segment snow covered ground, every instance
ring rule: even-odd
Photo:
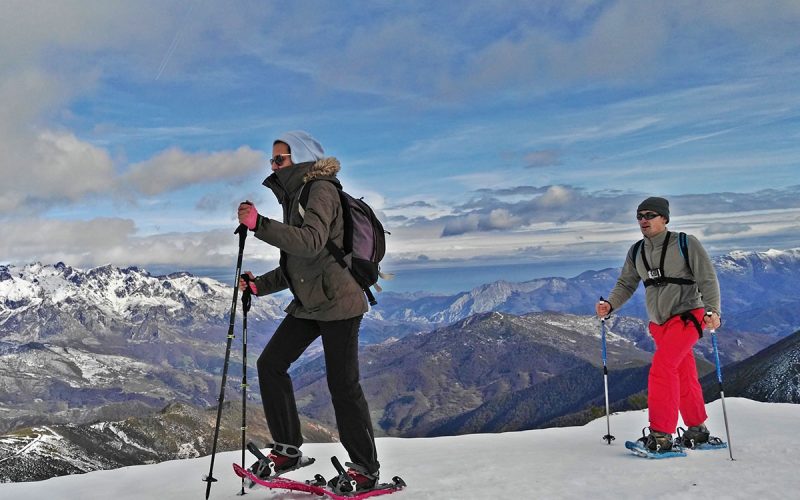
[[[796,499],[800,489],[800,455],[797,434],[800,429],[800,405],[760,403],[740,398],[726,398],[735,461],[729,461],[728,450],[690,451],[687,458],[648,460],[635,457],[623,448],[624,440],[639,438],[641,428],[648,424],[645,410],[612,415],[611,430],[616,439],[610,447],[601,439],[606,432],[605,417],[583,426],[499,434],[420,439],[379,438],[378,447],[385,481],[398,474],[409,484],[406,490],[384,498],[395,500],[437,499],[668,498],[755,498]],[[204,498],[206,484],[200,478],[209,470],[210,458],[205,457],[56,478],[41,482],[0,484],[0,497],[4,500],[113,500],[146,499],[195,500]],[[217,455],[211,497],[215,500],[237,500],[242,481],[232,473],[231,463],[240,461],[240,452],[230,452]],[[334,471],[327,458],[333,454],[346,458],[340,444],[307,444],[304,452],[319,459],[315,465],[288,475],[295,478],[310,478],[317,472],[330,478]],[[252,489],[245,498],[296,500],[319,498],[303,493],[280,493],[263,489]],[[708,404],[710,430],[715,435],[726,436],[720,400]]]

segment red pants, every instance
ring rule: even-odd
[[[674,433],[677,427],[679,410],[684,422],[688,426],[701,425],[707,418],[702,391],[698,379],[697,370],[692,348],[699,339],[699,333],[694,323],[690,320],[684,321],[678,316],[674,316],[661,326],[650,322],[649,328],[656,344],[656,348],[649,374],[648,385],[648,400],[650,429],[667,433]],[[703,324],[704,309],[696,309],[690,312]]]

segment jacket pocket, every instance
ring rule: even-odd
[[[326,289],[324,276],[321,272],[320,274],[300,275],[296,288],[298,296],[303,306],[307,311],[312,312],[317,310],[322,306],[331,300]]]

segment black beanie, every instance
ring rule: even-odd
[[[665,218],[668,223],[669,221],[669,202],[665,198],[657,197],[649,197],[639,204],[637,209],[637,213],[645,210],[649,210],[657,213]]]

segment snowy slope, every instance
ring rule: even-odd
[[[689,452],[688,458],[654,461],[632,457],[623,447],[623,440],[637,437],[647,422],[646,412],[641,411],[612,415],[611,426],[617,440],[609,447],[601,438],[606,432],[606,421],[602,418],[582,427],[560,428],[510,433],[423,439],[378,439],[378,446],[385,476],[401,475],[409,485],[407,490],[385,498],[395,500],[437,499],[634,498],[706,498],[777,499],[794,498],[800,487],[800,457],[793,439],[800,424],[800,405],[759,403],[744,399],[728,398],[726,402],[732,433],[734,461],[729,461],[727,450]],[[210,459],[200,458],[55,478],[37,483],[0,484],[0,499],[57,500],[199,499],[204,497],[205,485],[199,478],[208,471]],[[220,480],[212,486],[212,500],[237,500],[241,482],[231,471],[230,464],[240,460],[239,451],[217,455],[214,476]],[[330,477],[333,467],[324,459],[334,453],[344,459],[344,452],[339,444],[308,444],[303,450],[319,459],[317,464],[291,476],[301,478],[319,473]],[[258,489],[249,491],[248,498],[297,500],[318,498],[302,493],[283,494]],[[718,399],[709,405],[709,426],[715,434],[725,436],[721,405]]]

